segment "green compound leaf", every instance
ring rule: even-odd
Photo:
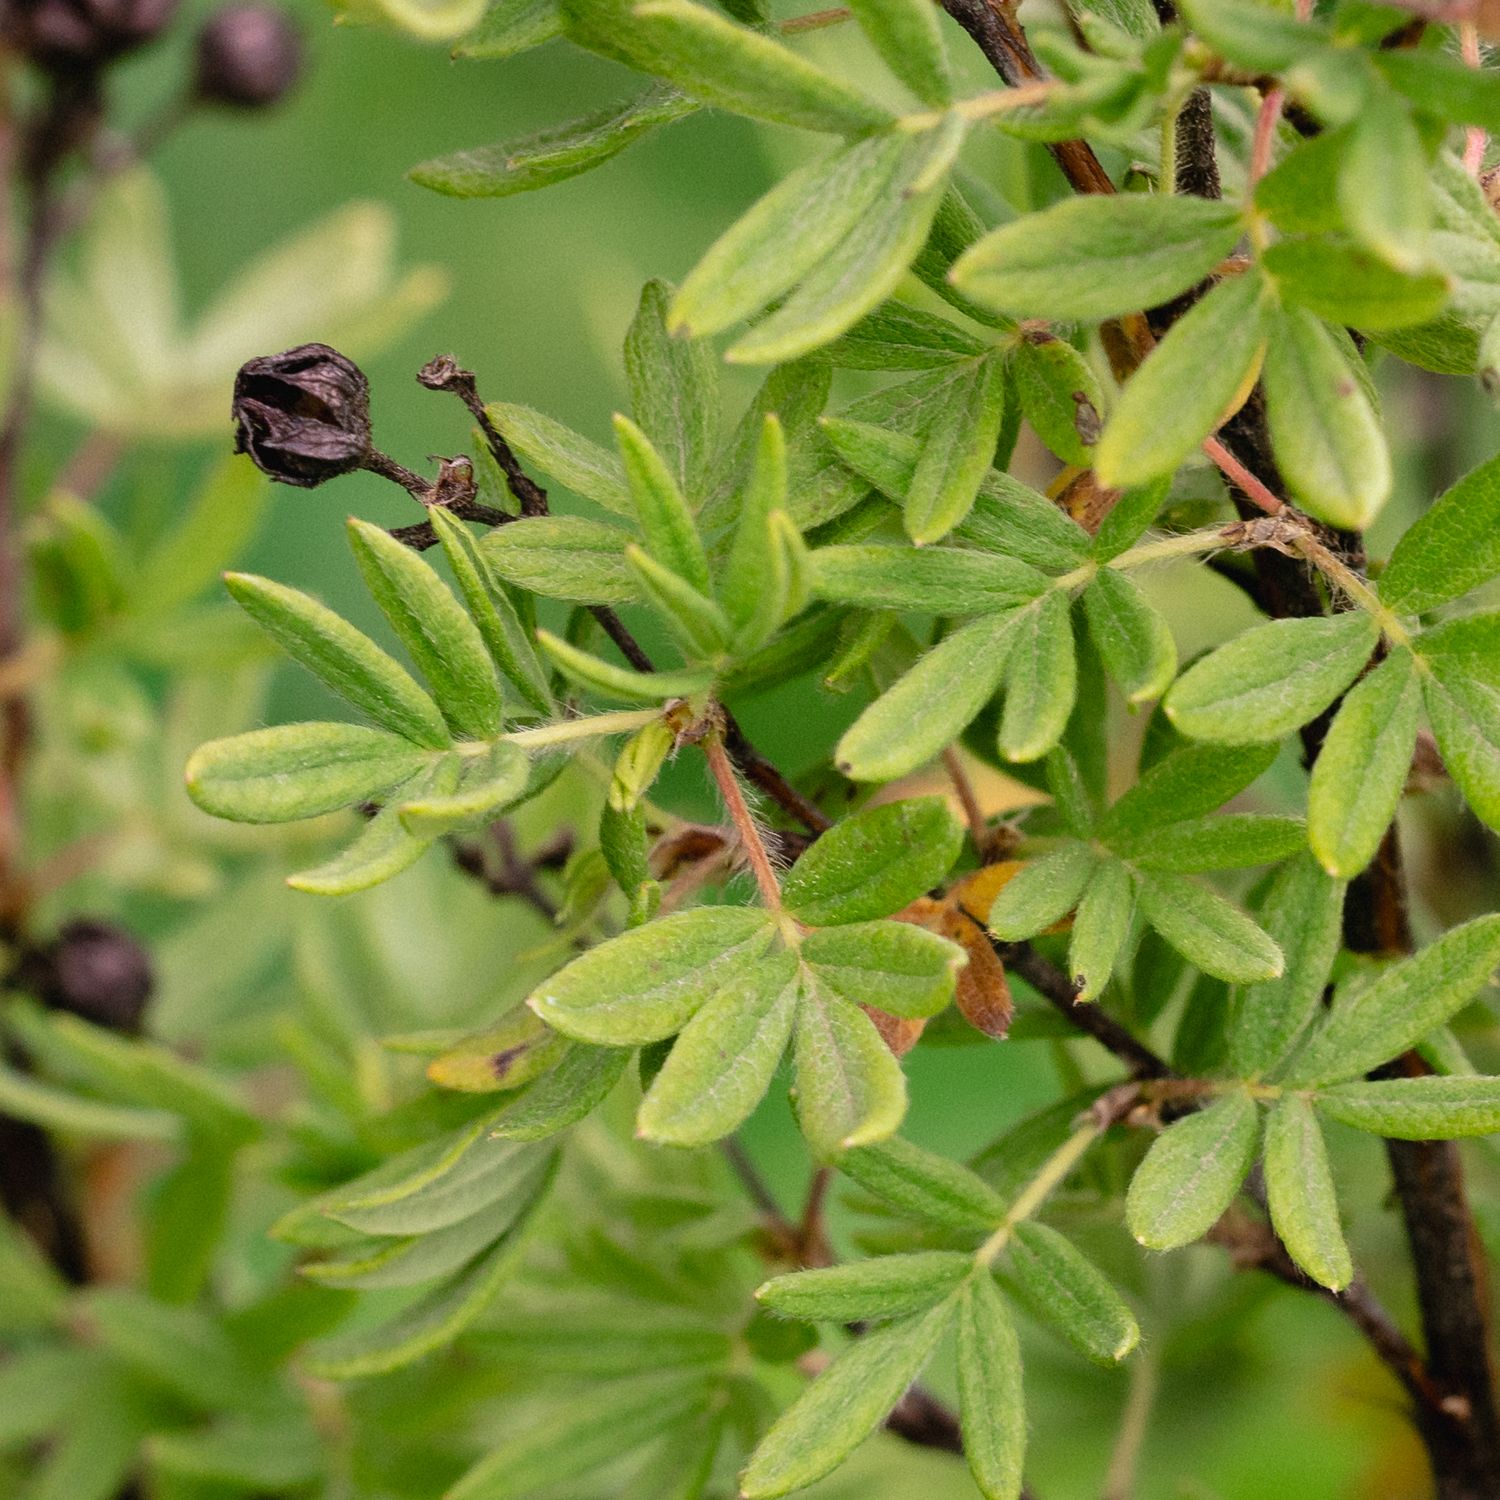
[[[1029,938],[1062,918],[1078,904],[1099,862],[1099,856],[1085,843],[1073,842],[1026,864],[1000,891],[989,914],[989,925],[996,935],[1008,941]]]
[[[883,804],[851,815],[822,836],[795,864],[783,883],[783,901],[790,915],[814,927],[868,921],[897,911],[941,882],[957,857],[963,834],[942,798],[928,797]]]
[[[984,1500],[1016,1500],[1020,1494],[1027,1436],[1019,1343],[1007,1308],[990,1275],[979,1275],[970,1282],[960,1302],[957,1344],[958,1383],[965,1454],[971,1474]]]
[[[1140,1329],[1128,1306],[1109,1280],[1060,1233],[1046,1225],[1028,1221],[1015,1225],[1009,1245],[1007,1265],[1016,1291],[1032,1315],[1055,1328],[1086,1357],[1105,1365],[1114,1365],[1130,1354],[1140,1340]]]
[[[975,362],[970,377],[949,387],[948,396],[929,423],[903,508],[906,533],[918,545],[936,542],[963,520],[973,506],[981,483],[993,464],[1007,398],[1006,367],[997,354]]]
[[[224,578],[229,593],[291,656],[334,691],[389,730],[425,747],[442,748],[452,740],[435,703],[394,658],[324,605],[299,591],[254,575],[230,573]]]
[[[1332,968],[1341,946],[1344,882],[1329,877],[1310,856],[1301,855],[1278,872],[1258,912],[1261,925],[1282,950],[1286,962],[1281,976],[1246,987],[1234,996],[1232,1024],[1228,1028],[1230,1066],[1239,1077],[1254,1078],[1269,1072],[1283,1061],[1306,1026],[1319,1011]]]
[[[1023,608],[1015,617],[1005,664],[1005,700],[999,732],[999,750],[1010,761],[1022,763],[1038,759],[1058,744],[1073,709],[1077,688],[1077,669],[1069,600],[1062,589],[1052,589],[1034,604]]]
[[[648,0],[634,8],[634,33],[630,42],[648,59],[650,69],[707,104],[757,119],[835,133],[860,133],[890,124],[890,114],[770,37],[737,24],[718,13],[686,0]]]
[[[1273,1226],[1297,1264],[1314,1280],[1334,1291],[1342,1291],[1353,1278],[1352,1260],[1341,1227],[1336,1190],[1321,1129],[1311,1105],[1304,1098],[1289,1095],[1274,1105],[1267,1120],[1263,1166],[1269,1210]]]
[[[1454,1016],[1489,980],[1500,960],[1500,916],[1485,916],[1454,927],[1416,955],[1386,969],[1375,981],[1338,994],[1330,1011],[1288,1071],[1287,1084],[1302,1087],[1342,1081],[1367,1072],[1408,1049]]]
[[[1310,312],[1291,308],[1281,313],[1268,345],[1263,377],[1270,433],[1279,468],[1292,494],[1310,514],[1339,528],[1361,531],[1371,523],[1390,495],[1392,480],[1390,456],[1375,408],[1339,337]]]
[[[1454,485],[1402,536],[1377,584],[1383,602],[1400,614],[1419,614],[1455,599],[1500,574],[1500,456],[1479,466]]]
[[[1018,316],[1063,320],[1100,321],[1164,302],[1201,280],[1232,250],[1242,228],[1237,207],[1192,197],[1122,194],[1071,198],[990,232],[961,256],[951,272],[951,281],[965,294],[988,308]]]
[[[1171,683],[1177,668],[1177,651],[1169,625],[1132,580],[1116,569],[1102,567],[1081,596],[1086,622],[1106,671],[1120,686],[1132,704],[1158,698]]]
[[[1150,1250],[1176,1249],[1203,1237],[1228,1207],[1253,1164],[1260,1139],[1260,1115],[1254,1100],[1237,1092],[1217,1100],[1207,1108],[1171,1124],[1153,1144],[1132,1179],[1127,1196],[1126,1220],[1134,1237]]]
[[[827,1161],[850,1149],[884,1139],[898,1129],[906,1109],[906,1087],[902,1070],[869,1018],[856,1006],[832,993],[810,974],[805,977],[795,1028],[796,1111],[800,1128],[816,1158]]]
[[[730,1134],[749,1115],[766,1092],[790,1038],[801,989],[794,955],[783,952],[728,980],[685,1025],[636,1115],[638,1132],[643,1138],[679,1146],[702,1146]]]
[[[1431,1076],[1375,1082],[1353,1082],[1319,1090],[1312,1100],[1321,1113],[1344,1124],[1388,1138],[1415,1140],[1435,1140],[1489,1135],[1500,1131],[1500,1078],[1468,1076]]]
[[[434,755],[387,731],[349,724],[312,722],[270,728],[207,743],[192,754],[186,769],[187,790],[196,805],[215,816],[239,822],[272,823],[309,818],[380,797],[413,778],[432,762]]]
[[[444,195],[461,198],[502,197],[536,190],[587,172],[604,164],[651,131],[696,112],[702,106],[676,89],[658,85],[629,101],[516,139],[441,156],[411,168],[408,174],[415,183]]]
[[[953,1320],[955,1309],[950,1299],[917,1316],[888,1324],[855,1340],[776,1421],[756,1449],[740,1481],[744,1500],[770,1500],[809,1485],[838,1466],[881,1422],[919,1374]]]
[[[1278,620],[1249,629],[1195,664],[1176,681],[1163,703],[1174,727],[1192,738],[1233,743],[1276,740],[1312,719],[1354,680],[1379,639],[1379,629],[1371,616],[1360,610],[1322,618]]]
[[[1308,836],[1313,852],[1329,875],[1351,879],[1369,864],[1393,818],[1409,775],[1419,724],[1422,688],[1416,661],[1409,649],[1399,648],[1350,691],[1336,715],[1312,769],[1308,794]]]
[[[956,975],[967,961],[962,948],[932,932],[903,922],[875,921],[814,930],[805,937],[799,950],[824,985],[845,999],[898,1016],[918,1019],[939,1013],[953,998]]]
[[[625,552],[632,535],[616,526],[569,515],[521,518],[487,533],[478,546],[493,573],[506,582],[531,593],[585,605],[612,605],[634,601],[638,594],[638,587],[625,562]]]
[[[1077,1000],[1088,1001],[1096,998],[1108,981],[1128,933],[1135,903],[1134,888],[1128,868],[1119,860],[1105,859],[1096,865],[1079,902],[1069,945],[1069,971],[1077,990]]]
[[[755,1293],[758,1303],[781,1316],[811,1322],[887,1321],[917,1313],[945,1299],[973,1270],[973,1256],[961,1252],[932,1251],[895,1255],[779,1276],[764,1283]]]
[[[455,735],[487,740],[501,729],[501,698],[495,670],[477,627],[433,569],[423,559],[379,527],[356,519],[349,522],[351,545],[368,588],[428,682],[440,709]]]
[[[706,1001],[769,947],[773,932],[765,913],[749,908],[704,907],[656,919],[583,953],[536,989],[526,1002],[547,1024],[575,1039],[613,1046],[633,1046],[659,1040],[678,1032]]]
[[[1138,876],[1138,899],[1143,916],[1173,948],[1204,972],[1232,983],[1252,983],[1277,977],[1285,971],[1281,948],[1250,918],[1214,891],[1184,877],[1162,871],[1152,871]]]
[[[818,597],[867,609],[915,611],[937,615],[956,615],[1000,611],[1037,599],[1050,585],[1046,575],[1022,561],[963,548],[938,546],[915,549],[883,544],[846,544],[821,548],[812,554],[812,587]]]
[[[554,707],[550,689],[528,634],[484,552],[469,531],[441,507],[432,509],[429,519],[436,532],[463,599],[497,668],[534,710],[549,715]]]
[[[1005,1218],[1008,1202],[973,1171],[956,1162],[897,1138],[846,1153],[840,1160],[838,1169],[865,1189],[913,1218],[950,1230],[991,1231]]]
[[[1260,274],[1248,272],[1221,282],[1176,322],[1127,383],[1097,445],[1094,464],[1101,483],[1116,488],[1140,485],[1173,472],[1232,411],[1252,384],[1267,343],[1272,303]]]

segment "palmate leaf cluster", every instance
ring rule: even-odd
[[[419,879],[423,853],[541,815],[574,831],[558,936],[511,992],[431,1027],[359,1024],[298,966],[307,1012],[280,1034],[308,1090],[306,1106],[274,1121],[156,1042],[127,1042],[19,1003],[6,1019],[37,1071],[0,1074],[5,1112],[87,1136],[151,1140],[178,1154],[164,1200],[227,1204],[237,1162],[273,1152],[285,1192],[266,1219],[300,1281],[216,1300],[203,1271],[225,1212],[197,1227],[202,1256],[138,1293],[48,1294],[19,1391],[52,1363],[130,1392],[116,1474],[144,1447],[165,1494],[318,1492],[487,1500],[548,1494],[785,1495],[835,1470],[923,1378],[955,1394],[970,1473],[990,1500],[1020,1493],[1027,1435],[1018,1312],[1106,1366],[1131,1356],[1148,1300],[1124,1261],[1085,1253],[1071,1200],[1085,1183],[1112,1238],[1165,1252],[1199,1240],[1263,1182],[1268,1221],[1308,1278],[1337,1291],[1354,1276],[1324,1124],[1405,1140],[1486,1135],[1500,1127],[1500,1080],[1473,1067],[1451,1026],[1500,965],[1500,918],[1459,920],[1399,961],[1346,952],[1345,907],[1402,802],[1423,721],[1467,810],[1500,828],[1500,625],[1478,594],[1500,573],[1500,477],[1482,463],[1367,567],[1337,536],[1380,517],[1395,484],[1374,372],[1385,354],[1442,374],[1488,375],[1500,344],[1500,227],[1457,153],[1460,126],[1500,127],[1500,89],[1435,46],[1391,47],[1399,13],[1341,4],[1306,20],[1243,0],[1194,0],[1166,27],[1148,5],[1077,6],[1070,27],[1033,28],[1045,77],[1020,91],[968,88],[960,33],[924,0],[859,0],[851,16],[889,73],[876,84],[746,3],[719,10],[687,0],[500,0],[481,20],[468,5],[385,4],[387,16],[470,57],[505,57],[559,35],[646,78],[633,100],[536,136],[422,165],[415,180],[456,196],[506,196],[584,173],[663,126],[710,108],[825,138],[672,286],[649,282],[623,346],[630,403],[608,447],[509,400],[487,411],[520,460],[552,485],[553,514],[524,514],[479,452],[485,497],[513,517],[481,535],[434,508],[435,550],[422,555],[367,521],[349,523],[355,560],[405,662],[307,593],[235,572],[228,591],[265,634],[351,706],[349,719],[255,729],[201,746],[186,773],[198,807],[236,823],[297,823],[355,810],[353,841],[290,883],[328,897]],[[1076,995],[1160,1047],[1179,1076],[1139,1100],[1156,1139],[1119,1127],[1097,1059],[1067,1075],[1088,1086],[960,1163],[905,1141],[905,1045],[982,1040],[953,1016],[982,961],[1057,960]],[[702,827],[675,809],[667,762],[729,764],[736,715],[765,687],[848,693],[847,727],[801,756],[818,815],[806,829],[713,828],[719,863],[680,881],[661,849]],[[863,1260],[823,1265],[821,1247],[770,1242],[709,1145],[727,1140],[783,1079],[811,1161],[838,1170],[872,1211]],[[1318,612],[1260,621],[1185,665],[1157,564],[1208,555],[1234,581],[1253,584],[1257,548],[1302,560]],[[1212,82],[1223,108],[1222,200],[1175,192],[1171,169],[1138,169],[1195,89]],[[1251,401],[1293,510],[1246,521],[1201,446]],[[963,829],[924,772],[958,754],[1029,784],[1036,805],[1004,830]],[[1035,171],[1003,215],[966,177],[965,144],[995,131]],[[1279,81],[1295,112],[1254,181],[1242,79]],[[1088,138],[1127,192],[1066,197],[1046,146]],[[342,1383],[349,1447],[321,1443],[316,1400],[290,1370]],[[1047,493],[1008,472],[1023,427],[1058,461]],[[97,539],[78,518],[50,535],[71,588]],[[8,1446],[58,1429],[67,1411],[17,1399]],[[726,419],[719,356],[758,373],[744,409]],[[1074,1036],[1026,990],[1015,1035]],[[732,858],[774,844],[753,893]],[[617,612],[651,644],[621,657]],[[461,1421],[500,1395],[500,1426]],[[69,1319],[97,1331],[80,1354]]]

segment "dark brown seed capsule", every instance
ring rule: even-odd
[[[327,345],[315,343],[248,361],[236,376],[232,412],[236,425],[236,451],[248,453],[258,467],[276,481],[309,488],[364,466],[371,453],[368,379],[354,363]]]
[[[137,1032],[154,984],[149,954],[131,933],[110,922],[89,918],[76,918],[63,925],[51,943],[29,955],[22,965],[21,979],[47,1005],[122,1032]]]
[[[0,0],[0,34],[10,46],[40,67],[55,73],[92,71],[156,38],[176,13],[178,0]]]
[[[290,16],[274,4],[230,4],[211,15],[199,31],[196,43],[195,93],[206,102],[247,109],[266,108],[278,102],[294,87],[302,71],[303,49],[300,35]]]

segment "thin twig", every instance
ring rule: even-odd
[[[747,804],[721,737],[716,733],[711,733],[702,740],[701,747],[755,879],[763,901],[771,912],[780,912],[782,908],[779,883],[761,835]]]

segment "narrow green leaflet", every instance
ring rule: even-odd
[[[555,0],[491,0],[482,20],[454,46],[455,57],[490,60],[507,58],[536,47],[560,33],[561,20]]]
[[[1397,269],[1423,270],[1433,215],[1429,181],[1430,166],[1416,126],[1405,103],[1392,94],[1371,93],[1355,119],[1334,185],[1337,200],[1349,229],[1358,240]]]
[[[550,1030],[529,1010],[518,1004],[487,1030],[465,1037],[458,1045],[445,1048],[426,1067],[427,1078],[441,1087],[467,1092],[484,1093],[518,1088],[550,1070],[574,1046]]]
[[[1289,308],[1280,315],[1269,342],[1263,376],[1270,432],[1279,468],[1291,492],[1309,513],[1335,526],[1352,530],[1366,529],[1389,497],[1392,481],[1390,457],[1377,414],[1338,337],[1311,312]]]
[[[874,921],[812,930],[799,947],[803,959],[826,987],[848,1000],[898,1016],[920,1018],[937,1014],[952,1000],[957,972],[967,962],[962,948],[936,934],[904,922]]]
[[[526,1003],[549,1025],[576,1039],[613,1046],[635,1046],[675,1034],[716,991],[768,948],[773,934],[764,912],[746,908],[704,907],[660,918],[591,949],[558,971],[534,991]]]
[[[40,1082],[31,1077],[0,1064],[0,1107],[7,1115],[51,1131],[109,1140],[147,1140],[175,1142],[182,1132],[182,1121],[164,1111],[108,1104]]]
[[[760,642],[773,632],[765,629],[767,581],[775,572],[777,547],[769,525],[773,514],[786,509],[788,478],[785,430],[777,414],[767,413],[763,418],[747,480],[742,493],[740,513],[730,551],[719,578],[718,597],[735,630]]]
[[[1367,250],[1340,237],[1321,235],[1283,239],[1268,247],[1260,262],[1275,282],[1280,295],[1332,323],[1377,331],[1425,323],[1438,315],[1449,300],[1450,284],[1447,277],[1436,271],[1410,273],[1393,268]],[[1326,183],[1319,183],[1319,191],[1327,204]]]
[[[927,430],[904,504],[904,521],[907,534],[919,545],[940,540],[969,513],[977,496],[979,485],[992,466],[1005,408],[1007,387],[1005,364],[998,354],[976,361],[970,378],[951,387],[949,397]]]
[[[1008,1202],[974,1172],[960,1164],[897,1138],[847,1153],[839,1160],[839,1170],[871,1193],[918,1220],[954,1230],[992,1230],[1005,1218]]]
[[[531,779],[531,763],[523,751],[506,742],[495,742],[461,758],[456,788],[446,795],[433,794],[400,803],[398,814],[403,827],[411,834],[428,839],[487,825],[525,792]]]
[[[1401,538],[1377,584],[1383,602],[1400,614],[1419,614],[1455,599],[1500,574],[1500,456],[1479,465],[1444,494]]]
[[[794,1047],[797,1119],[812,1151],[820,1160],[828,1160],[849,1149],[884,1139],[898,1129],[906,1109],[906,1087],[902,1070],[869,1018],[857,1007],[830,992],[812,976],[806,978],[796,1020]]]
[[[1285,964],[1282,974],[1239,990],[1234,999],[1232,1024],[1228,1028],[1230,1065],[1239,1077],[1254,1078],[1269,1072],[1285,1059],[1298,1037],[1320,1009],[1325,988],[1342,942],[1343,882],[1330,877],[1305,853],[1279,870],[1258,912],[1262,927],[1284,952]]]
[[[682,646],[689,659],[712,659],[725,650],[730,640],[731,628],[727,615],[715,600],[711,599],[637,545],[631,543],[626,552],[627,564],[635,575],[642,595]]]
[[[999,749],[1007,760],[1023,763],[1041,758],[1058,742],[1072,712],[1077,688],[1077,668],[1069,600],[1063,590],[1054,588],[1016,615],[1005,666],[1005,700],[999,732]]]
[[[1101,385],[1087,361],[1073,346],[1051,333],[1027,333],[1015,347],[1010,369],[1024,416],[1048,448],[1066,463],[1089,466],[1104,404]]]
[[[680,491],[698,503],[705,497],[707,477],[718,447],[720,414],[717,360],[711,347],[701,340],[670,336],[666,320],[673,289],[664,281],[652,280],[643,289],[638,310],[624,342],[624,360],[635,420],[665,462]]]
[[[800,989],[795,957],[785,951],[728,980],[686,1024],[643,1101],[637,1116],[638,1133],[646,1139],[681,1146],[702,1146],[729,1134],[750,1114],[768,1088],[791,1035]]]
[[[1074,197],[992,231],[960,257],[950,276],[961,292],[987,307],[1017,316],[1065,320],[1099,321],[1162,303],[1198,282],[1229,254],[1243,231],[1237,206],[1188,196],[1117,195]]]
[[[185,772],[188,792],[198,806],[215,816],[241,822],[268,823],[310,818],[379,797],[415,777],[434,757],[393,733],[351,724],[310,722],[258,730],[203,745],[191,756]]]
[[[1174,471],[1244,398],[1257,373],[1266,346],[1272,304],[1263,278],[1255,271],[1223,280],[1177,322],[1128,381],[1096,447],[1094,466],[1102,483],[1117,488],[1138,485]]]
[[[964,548],[941,546],[913,549],[885,544],[838,544],[817,549],[811,559],[813,589],[819,597],[864,608],[915,611],[937,615],[957,615],[1001,610],[1037,599],[1050,585],[1046,576],[1028,564],[1010,558]]]
[[[1173,1250],[1201,1238],[1227,1209],[1254,1162],[1260,1139],[1259,1111],[1254,1101],[1243,1093],[1233,1093],[1214,1102],[1205,1109],[1176,1121],[1155,1141],[1133,1176],[1127,1195],[1126,1216],[1130,1230],[1141,1244],[1152,1250]]]
[[[882,804],[849,816],[824,835],[804,853],[783,881],[782,894],[786,910],[800,921],[815,926],[867,921],[894,913],[941,882],[951,868],[962,844],[962,831],[942,798],[927,797]]]
[[[1319,1090],[1312,1100],[1320,1113],[1347,1125],[1389,1138],[1424,1140],[1490,1135],[1500,1131],[1500,1078],[1469,1076],[1431,1076],[1375,1082],[1346,1083]]]
[[[758,1303],[781,1316],[813,1322],[887,1321],[921,1311],[946,1298],[973,1270],[973,1256],[961,1252],[932,1251],[893,1255],[779,1276],[764,1283],[755,1293]]]
[[[350,845],[322,865],[287,876],[287,885],[304,893],[327,896],[343,896],[369,889],[395,876],[414,864],[434,841],[430,838],[409,833],[401,821],[397,806],[386,805],[372,817],[362,833]],[[446,796],[456,790],[459,772],[455,758],[450,757],[439,763],[424,781],[411,785],[415,800]]]
[[[668,465],[644,432],[629,419],[617,414],[614,420],[616,436],[637,516],[649,551],[660,563],[676,572],[701,593],[709,593],[711,584],[707,560],[690,508]]]
[[[769,364],[797,358],[838,337],[892,293],[924,243],[943,190],[945,176],[962,143],[965,123],[955,114],[934,130],[905,138],[887,176],[874,185],[879,194],[876,204],[807,274],[786,301],[728,349],[725,358],[736,363]]]
[[[1331,1010],[1288,1070],[1287,1083],[1301,1088],[1357,1077],[1398,1055],[1449,1020],[1488,982],[1500,961],[1500,916],[1485,916],[1454,927],[1416,955],[1390,967],[1372,982],[1338,994]]]
[[[528,634],[512,603],[472,534],[441,507],[433,508],[430,517],[464,601],[497,668],[535,711],[546,715],[553,710],[552,694]]]
[[[631,42],[649,57],[651,69],[707,104],[750,117],[819,131],[859,133],[890,124],[890,114],[780,43],[689,0],[648,0],[634,8],[635,34]]]
[[[1128,933],[1134,908],[1134,888],[1128,868],[1118,860],[1104,859],[1095,866],[1079,902],[1069,945],[1069,968],[1080,1002],[1095,999],[1108,981]]]
[[[1178,652],[1168,624],[1131,579],[1119,570],[1103,567],[1086,588],[1081,598],[1087,625],[1107,672],[1120,686],[1130,702],[1137,703],[1157,698],[1164,692],[1176,673]]]
[[[943,108],[952,101],[953,83],[935,10],[924,0],[857,0],[851,8],[860,27],[870,39],[891,71],[923,102],[935,108]]]
[[[1112,848],[1144,870],[1165,870],[1179,873],[1238,868],[1278,862],[1305,848],[1306,827],[1298,818],[1251,813],[1218,815],[1175,822],[1134,837],[1113,839]]]
[[[1030,937],[1063,917],[1077,905],[1088,885],[1098,863],[1098,856],[1083,842],[1070,842],[1038,859],[1026,862],[1018,873],[1002,887],[990,912],[989,925],[998,937],[1012,941]]]
[[[632,1055],[625,1049],[578,1044],[572,1047],[552,1070],[527,1088],[516,1103],[506,1108],[494,1123],[492,1134],[498,1137],[522,1141],[543,1139],[583,1119],[606,1098],[623,1075]]]
[[[821,349],[816,358],[836,368],[882,370],[923,370],[943,367],[986,353],[986,344],[945,317],[925,311],[909,303],[893,298],[871,312],[839,339]]]
[[[617,515],[633,517],[633,507],[618,456],[548,416],[522,404],[492,403],[486,409],[489,419],[521,457],[576,494],[594,502]]]
[[[1334,1291],[1342,1291],[1354,1277],[1351,1258],[1341,1227],[1336,1190],[1322,1133],[1312,1106],[1304,1098],[1289,1095],[1273,1106],[1266,1123],[1263,1167],[1268,1204],[1273,1226],[1296,1263],[1318,1283]]]
[[[1193,738],[1234,743],[1276,740],[1314,717],[1355,679],[1380,637],[1374,618],[1360,609],[1324,618],[1277,620],[1249,629],[1192,666],[1171,688],[1163,704],[1176,729]]]
[[[1308,795],[1308,838],[1314,853],[1328,874],[1351,879],[1371,861],[1395,813],[1409,776],[1419,723],[1422,689],[1416,661],[1409,649],[1398,648],[1348,694],[1331,726],[1311,772]]]
[[[233,456],[219,463],[188,508],[154,544],[134,580],[133,597],[153,613],[165,613],[188,602],[212,584],[223,568],[241,555],[258,529],[271,494],[266,480],[244,456]]]
[[[346,700],[395,733],[425,747],[440,748],[450,743],[450,735],[434,702],[397,661],[327,607],[299,591],[254,575],[230,573],[224,579],[231,596],[295,659]]]
[[[924,1313],[874,1330],[855,1341],[777,1420],[759,1444],[741,1478],[741,1493],[745,1500],[770,1500],[809,1485],[839,1465],[881,1422],[925,1366],[955,1315],[951,1302],[944,1302]]]
[[[1447,770],[1477,815],[1492,828],[1500,826],[1500,651],[1500,615],[1484,614],[1461,617],[1424,634],[1418,642],[1427,670],[1422,679],[1423,702]]]
[[[1141,912],[1174,949],[1205,972],[1232,983],[1248,983],[1275,978],[1285,970],[1281,949],[1256,923],[1214,891],[1179,875],[1156,871],[1139,875],[1137,886]]]
[[[787,175],[711,247],[679,289],[669,314],[672,331],[695,337],[715,333],[757,312],[789,290],[825,260],[878,204],[882,190],[903,159],[906,143],[893,132],[860,138]]]
[[[446,155],[414,166],[408,174],[414,182],[436,192],[459,198],[502,197],[542,188],[600,167],[649,132],[698,111],[700,104],[675,89],[658,85],[626,103],[516,139]]]
[[[1110,1366],[1124,1359],[1138,1344],[1141,1333],[1133,1314],[1108,1279],[1062,1235],[1048,1225],[1024,1220],[1013,1228],[1006,1261],[1016,1290],[1032,1315],[1058,1329],[1084,1356]]]
[[[578,648],[544,630],[538,630],[537,642],[562,673],[585,688],[607,697],[633,703],[653,703],[692,696],[706,690],[713,683],[713,672],[708,669],[690,669],[672,672],[639,672],[615,665]]]
[[[540,516],[520,519],[487,533],[478,545],[491,570],[506,582],[537,594],[574,603],[613,605],[633,601],[639,592],[623,556],[632,536],[619,527],[577,516]]]
[[[1127,840],[1152,838],[1165,824],[1203,817],[1246,788],[1268,769],[1275,757],[1274,747],[1265,745],[1222,746],[1189,743],[1163,757],[1144,772],[1135,785],[1115,802],[1100,824],[1100,837],[1112,846],[1124,847]]]
[[[1015,1500],[1020,1495],[1027,1438],[1020,1347],[1009,1312],[990,1275],[978,1275],[970,1282],[958,1306],[957,1369],[965,1456],[975,1483],[986,1500]]]
[[[456,734],[479,739],[492,737],[501,727],[501,699],[494,667],[476,626],[432,568],[423,559],[379,527],[356,519],[349,522],[351,545],[370,591],[425,677],[448,724]]]

